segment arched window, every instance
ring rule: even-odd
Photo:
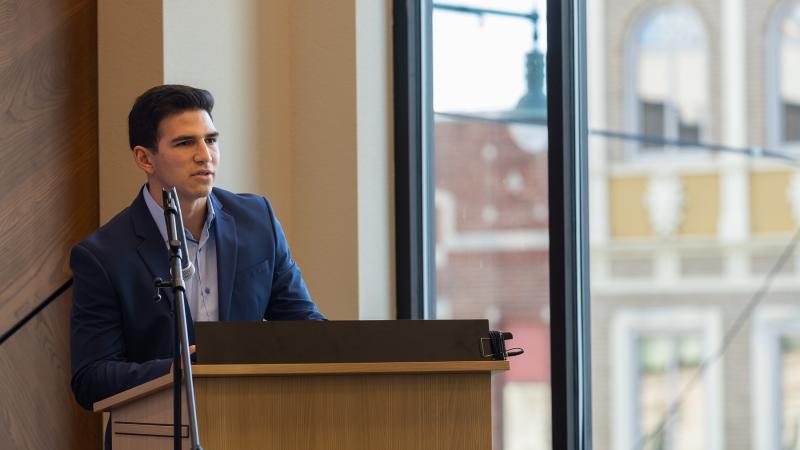
[[[695,11],[685,5],[669,5],[650,10],[637,22],[629,36],[626,70],[628,77],[626,86],[628,99],[627,128],[635,133],[648,137],[687,141],[699,141],[707,135],[709,119],[709,94],[708,90],[707,34],[703,23]],[[671,150],[670,146],[652,142],[643,141],[631,147],[638,154],[654,154]]]
[[[767,41],[769,47],[768,52],[773,59],[772,64],[767,64],[768,70],[773,72],[767,76],[768,95],[772,116],[768,122],[771,138],[771,145],[784,146],[800,146],[800,2],[795,0],[787,2],[776,10],[772,20]]]

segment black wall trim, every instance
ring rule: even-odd
[[[396,266],[396,313],[398,319],[424,319],[424,266],[423,185],[423,78],[422,61],[423,55],[421,21],[422,8],[420,0],[393,0],[394,118]]]
[[[24,317],[19,321],[0,337],[0,346],[9,338],[26,324],[63,293],[73,285],[73,278],[70,278],[69,280],[59,287]]]
[[[552,416],[552,443],[554,449],[575,450],[591,449],[591,415],[589,325],[588,228],[586,148],[587,144],[585,25],[585,0],[548,0],[547,13],[548,43],[547,64],[549,160],[550,309]]]

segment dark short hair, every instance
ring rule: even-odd
[[[134,103],[128,117],[129,143],[131,149],[137,146],[142,146],[156,152],[157,148],[159,126],[162,120],[169,116],[187,111],[198,110],[205,110],[210,116],[214,105],[214,99],[211,93],[205,90],[183,85],[161,85],[152,88],[140,95]]]

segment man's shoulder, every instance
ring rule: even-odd
[[[255,213],[260,215],[271,212],[271,206],[269,200],[265,197],[257,194],[247,193],[235,193],[216,187],[212,190],[214,199],[222,210],[235,216],[242,214],[246,215]]]
[[[249,239],[259,239],[273,237],[278,223],[269,200],[260,195],[247,193],[234,193],[222,189],[214,188],[213,193],[214,197],[212,201],[216,201],[215,210],[222,213],[223,217],[228,216],[236,225],[237,234],[245,236]]]
[[[125,236],[133,236],[134,232],[131,215],[132,215],[132,205],[122,210],[107,222],[92,232],[84,239],[76,245],[84,247],[90,250],[100,250],[110,248],[115,248],[128,242],[133,242]]]
[[[260,203],[263,205],[265,201],[269,202],[265,197],[257,194],[249,193],[235,193],[215,186],[212,191],[215,198],[221,202],[223,206],[232,203],[236,204],[240,203],[249,204],[255,204]]]

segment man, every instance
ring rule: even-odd
[[[177,188],[187,239],[189,257],[196,269],[195,275],[186,282],[189,323],[200,320],[325,319],[311,300],[299,269],[291,257],[285,236],[266,198],[249,194],[235,194],[213,187],[220,156],[217,132],[211,116],[214,100],[209,92],[187,86],[165,85],[151,88],[136,100],[129,115],[129,141],[135,163],[146,174],[147,182],[131,205],[72,249],[70,263],[74,276],[74,294],[71,323],[72,388],[78,403],[88,410],[97,401],[170,372],[174,340],[169,291],[160,302],[154,299],[154,278],[170,279],[166,226],[162,205],[162,189]],[[190,341],[194,341],[193,328],[190,324]]]

